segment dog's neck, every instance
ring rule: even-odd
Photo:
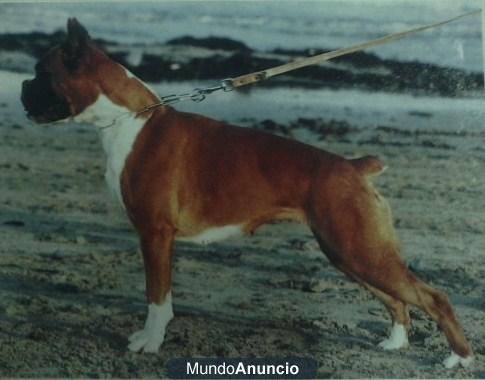
[[[95,102],[87,107],[79,114],[73,118],[75,122],[88,123],[96,126],[102,130],[115,128],[124,120],[132,120],[138,118],[146,120],[151,116],[152,111],[140,112],[150,105],[160,102],[160,98],[150,88],[121,65],[117,65],[114,69],[112,65],[109,74],[111,78],[100,82],[100,91]]]

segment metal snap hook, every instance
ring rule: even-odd
[[[233,79],[231,78],[227,78],[221,81],[221,86],[224,92],[229,92],[234,90]]]
[[[198,89],[194,89],[194,91],[191,95],[190,93],[190,99],[195,102],[199,102],[203,101],[206,97],[206,96],[203,91],[204,90]]]

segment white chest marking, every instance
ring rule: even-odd
[[[191,242],[201,244],[207,244],[219,241],[224,240],[230,237],[243,235],[243,230],[241,226],[237,225],[229,225],[222,227],[210,228],[204,231],[197,235],[193,236],[176,238],[177,241]]]
[[[109,188],[116,199],[123,205],[120,182],[122,173],[125,163],[127,157],[131,151],[135,140],[138,134],[146,122],[145,118],[135,118],[134,114],[130,114],[128,110],[111,102],[105,95],[100,95],[94,104],[88,107],[80,114],[73,119],[77,122],[83,122],[93,124],[101,128],[106,126],[116,120],[116,123],[107,128],[100,129],[100,133],[104,150],[107,157],[107,161],[105,177]]]

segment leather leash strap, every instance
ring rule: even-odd
[[[261,71],[243,75],[235,78],[230,78],[223,81],[224,86],[228,89],[236,88],[258,82],[269,78],[278,75],[294,70],[308,66],[324,62],[337,57],[360,51],[364,49],[389,43],[419,32],[441,26],[469,16],[479,14],[482,10],[476,10],[446,20],[396,33],[392,34],[373,40],[347,47],[302,59]]]

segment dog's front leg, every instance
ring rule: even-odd
[[[129,337],[130,343],[128,347],[132,351],[157,352],[164,339],[166,327],[169,322],[173,317],[171,293],[171,277],[172,249],[174,237],[174,230],[167,226],[155,229],[147,229],[139,231],[146,275],[146,288],[148,304],[148,315],[143,330],[138,331]]]

